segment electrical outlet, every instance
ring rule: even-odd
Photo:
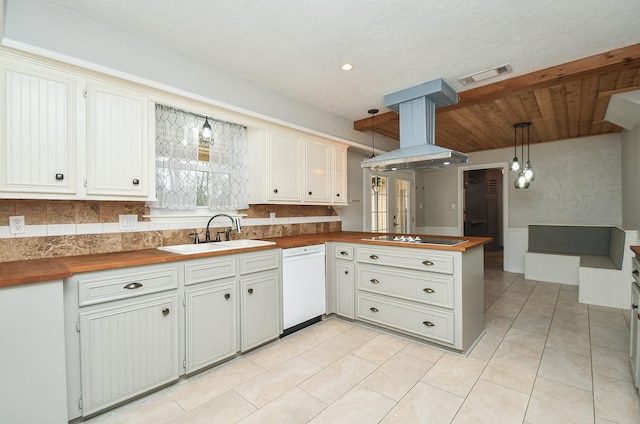
[[[10,216],[9,219],[10,233],[13,234],[21,234],[25,233],[25,220],[24,216]]]

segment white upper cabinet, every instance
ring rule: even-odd
[[[276,204],[320,204],[324,205],[339,204],[346,204],[347,169],[346,154],[347,150],[346,146],[291,130],[273,129],[249,129],[249,153],[250,175],[249,180],[251,204],[269,203]]]
[[[86,78],[75,70],[67,70],[58,65],[21,57],[5,52],[0,52],[0,198],[36,198],[82,200],[89,199],[112,200],[153,200],[155,196],[155,179],[153,139],[149,97],[145,93],[117,84]]]
[[[331,175],[332,145],[325,142],[312,140],[306,140],[305,145],[305,177],[306,189],[304,195],[305,202],[326,204],[331,202]]]
[[[300,202],[302,199],[302,155],[303,139],[296,135],[282,132],[269,131],[268,135],[267,148],[268,155],[267,159],[268,167],[268,200],[276,202]]]
[[[347,147],[337,144],[333,146],[333,167],[334,173],[333,184],[332,203],[338,205],[347,205],[348,200],[347,193],[347,169],[348,165]]]
[[[35,66],[26,62],[4,61],[0,63],[0,91],[2,95],[0,105],[1,128],[0,143],[0,191],[15,193],[54,193],[72,195],[76,194],[76,141],[75,112],[76,80],[67,74],[50,69]]]
[[[87,84],[87,115],[86,119],[87,131],[87,195],[99,195],[147,198],[150,194],[150,187],[155,187],[153,179],[153,148],[150,144],[149,127],[149,98],[143,93],[115,85],[90,80]]]

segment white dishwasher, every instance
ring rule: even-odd
[[[321,244],[294,248],[283,249],[282,255],[283,267],[283,332],[282,337],[321,320],[326,311],[325,278],[325,245]]]

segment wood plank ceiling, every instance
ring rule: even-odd
[[[498,82],[459,93],[459,102],[455,105],[441,108],[436,111],[436,145],[467,153],[478,151],[510,147],[514,145],[514,124],[521,122],[531,122],[531,144],[621,131],[621,128],[603,119],[611,95],[640,89],[640,43],[630,46]],[[399,141],[399,117],[394,111],[374,116],[375,132]],[[354,129],[361,131],[372,131],[372,121],[370,117],[354,122]]]

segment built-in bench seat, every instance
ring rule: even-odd
[[[533,280],[579,285],[579,302],[621,308],[628,308],[630,296],[630,251],[629,246],[637,240],[637,231],[626,231],[614,226],[530,225],[528,229],[528,250],[525,254],[525,278]]]

